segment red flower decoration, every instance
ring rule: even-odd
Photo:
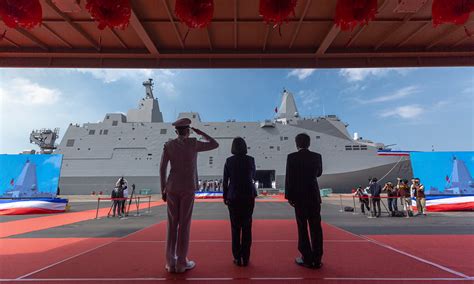
[[[27,29],[30,29],[42,23],[42,8],[39,0],[0,0],[0,16],[7,27],[14,28],[19,27]]]
[[[284,22],[287,22],[290,15],[292,12],[294,15],[294,10],[297,4],[297,0],[260,0],[259,7],[259,12],[262,17],[266,23],[273,23],[274,26],[280,25]]]
[[[214,10],[214,4],[213,0],[176,0],[175,9],[175,13],[179,20],[185,24],[190,28],[203,28],[208,26],[212,19]]]
[[[119,28],[124,29],[128,26],[131,14],[131,8],[129,0],[87,0],[86,8],[89,12],[94,20],[98,21],[98,28],[102,30],[107,27],[114,28]]]
[[[338,0],[336,8],[335,23],[343,30],[351,30],[359,24],[362,25],[366,25],[370,21],[374,19],[377,12],[377,0]]]
[[[433,25],[437,26],[444,23],[451,23],[459,25],[462,25],[466,23],[469,17],[470,12],[474,11],[474,0],[433,0],[432,7],[432,17]]]

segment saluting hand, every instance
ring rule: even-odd
[[[196,134],[200,135],[204,135],[206,134],[202,131],[196,128],[192,127],[191,128]]]

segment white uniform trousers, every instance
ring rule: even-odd
[[[188,247],[189,249],[190,228],[195,194],[193,190],[190,192],[167,192],[167,211],[168,215],[167,236],[166,259],[167,264],[171,267],[181,268],[186,267]]]

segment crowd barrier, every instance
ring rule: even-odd
[[[136,216],[140,216],[140,200],[143,199],[148,199],[148,210],[145,212],[150,212],[151,210],[151,195],[147,195],[145,196],[134,196],[130,198],[107,198],[99,197],[97,200],[97,204],[96,215],[95,219],[98,219],[99,210],[100,206],[100,202],[104,200],[109,201],[125,201],[129,200],[125,214],[125,216],[128,216],[129,214],[132,199],[133,200],[135,200],[136,212]],[[112,204],[107,215],[109,216],[112,209],[113,203]]]

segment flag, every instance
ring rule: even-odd
[[[450,179],[448,175],[447,174],[445,178],[448,184],[449,182],[450,184]]]
[[[10,185],[13,186],[14,184],[14,179],[12,178],[10,182]]]
[[[278,111],[277,107],[276,106],[274,110],[276,114]]]

